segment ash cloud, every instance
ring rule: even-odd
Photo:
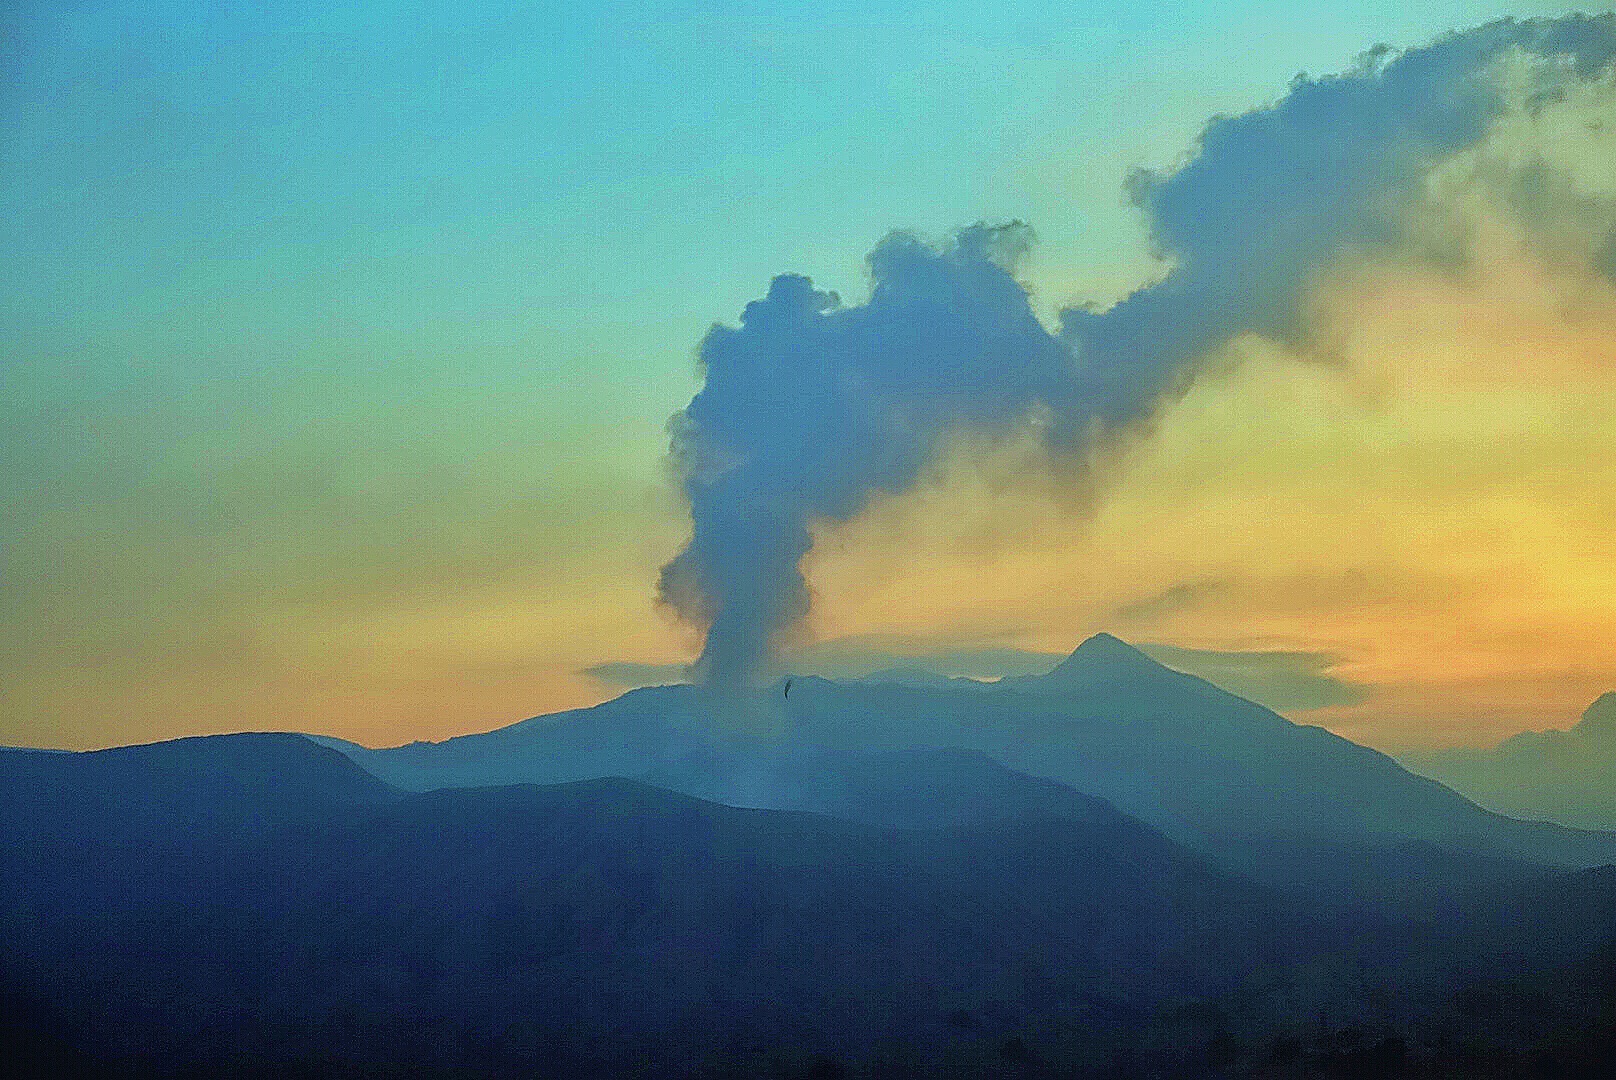
[[[706,384],[673,423],[673,456],[690,503],[694,531],[688,547],[661,572],[662,598],[709,631],[696,673],[708,682],[742,683],[765,666],[773,637],[806,615],[809,597],[799,563],[812,545],[811,527],[817,521],[846,521],[859,513],[873,494],[908,491],[955,428],[1005,434],[1026,422],[1040,404],[1069,397],[1073,370],[1068,348],[1039,322],[1013,272],[1030,238],[1024,225],[964,229],[940,250],[900,232],[887,237],[868,257],[874,289],[868,302],[849,308],[799,275],[776,277],[765,299],[748,304],[738,328],[715,326],[700,346]]]
[[[1080,472],[1107,442],[1147,425],[1159,408],[1190,388],[1202,359],[1240,335],[1255,334],[1301,349],[1309,343],[1304,299],[1312,278],[1344,254],[1398,245],[1437,165],[1481,141],[1512,102],[1497,74],[1500,63],[1526,59],[1542,71],[1545,101],[1569,80],[1592,81],[1606,74],[1616,56],[1616,16],[1494,22],[1400,55],[1374,49],[1350,72],[1320,79],[1298,78],[1274,106],[1208,123],[1190,160],[1173,172],[1135,172],[1128,184],[1168,272],[1107,310],[1067,309],[1054,332],[1041,325],[1015,272],[1031,234],[1022,224],[968,227],[937,248],[904,233],[891,234],[868,256],[872,287],[868,302],[848,307],[798,274],[776,277],[765,298],[747,305],[738,327],[714,326],[699,348],[706,385],[671,423],[672,458],[691,509],[692,539],[660,575],[660,598],[707,633],[694,676],[718,684],[743,684],[768,669],[777,640],[806,616],[811,598],[801,568],[816,526],[857,517],[872,496],[909,491],[951,436],[964,431],[986,439],[1039,431],[1055,469]]]

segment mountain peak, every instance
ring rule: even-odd
[[[1142,652],[1111,634],[1102,632],[1094,635],[1081,643],[1072,653],[1049,673],[1050,677],[1064,680],[1078,678],[1087,680],[1124,678],[1165,670],[1162,666]]]
[[[1109,634],[1096,634],[1071,651],[1071,655],[1055,665],[1055,672],[1088,667],[1095,663],[1110,666],[1114,664],[1140,664],[1158,669],[1160,665],[1124,640]]]
[[[1079,644],[1072,655],[1095,654],[1107,654],[1116,655],[1131,654],[1141,657],[1145,655],[1112,634],[1105,632],[1099,632]]]
[[[1605,692],[1583,713],[1581,720],[1573,729],[1580,734],[1603,737],[1616,736],[1616,692]]]

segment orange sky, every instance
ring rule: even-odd
[[[1616,679],[1616,287],[1594,267],[1616,222],[1616,94],[1607,79],[1540,110],[1511,114],[1483,144],[1437,171],[1403,250],[1345,259],[1312,284],[1310,342],[1298,355],[1252,337],[1209,359],[1199,382],[1079,490],[1052,478],[1026,447],[960,444],[922,488],[824,534],[807,567],[816,600],[810,631],[822,639],[882,633],[1065,651],[1093,631],[1199,649],[1316,651],[1336,658],[1332,676],[1365,689],[1364,700],[1295,716],[1381,748],[1492,742],[1522,728],[1564,727]],[[6,622],[0,629],[0,742],[81,748],[212,731],[297,728],[381,744],[480,730],[616,693],[581,670],[604,661],[676,662],[690,658],[698,642],[652,602],[657,570],[682,544],[688,525],[664,475],[662,422],[620,422],[612,440],[583,454],[562,422],[538,431],[518,403],[435,388],[393,414],[336,399],[328,422],[347,442],[287,441],[248,455],[224,427],[207,438],[182,432],[158,454],[126,432],[103,401],[60,421],[83,426],[105,462],[83,464],[71,495],[41,481],[38,506],[9,543]],[[1532,222],[1502,208],[1524,168],[1548,161],[1566,185]],[[622,414],[666,416],[689,394],[687,378],[623,389]],[[1086,271],[1040,258],[1028,283],[1046,312],[1068,299],[1061,286]],[[448,445],[477,432],[447,465],[400,471],[406,437]],[[143,453],[140,485],[98,478]],[[1428,257],[1458,245],[1469,257],[1442,270]],[[161,432],[174,417],[157,410],[140,427]]]

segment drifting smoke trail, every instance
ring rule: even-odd
[[[1252,333],[1300,346],[1307,339],[1302,300],[1311,277],[1345,252],[1395,245],[1434,167],[1481,141],[1510,104],[1498,74],[1503,62],[1527,60],[1547,96],[1566,80],[1592,80],[1605,74],[1616,54],[1616,16],[1553,20],[1499,21],[1397,56],[1378,49],[1347,75],[1298,80],[1273,107],[1209,123],[1192,160],[1172,174],[1136,173],[1129,187],[1172,271],[1104,312],[1067,310],[1054,334],[1040,324],[1014,271],[1030,236],[1022,225],[968,227],[939,249],[900,232],[889,236],[868,256],[873,289],[868,302],[849,308],[799,275],[777,276],[765,298],[747,305],[738,328],[715,326],[701,344],[705,386],[671,423],[673,459],[691,508],[692,539],[660,575],[660,598],[708,633],[695,674],[720,686],[742,684],[766,669],[775,637],[807,615],[810,598],[801,569],[816,522],[847,522],[876,494],[907,492],[950,435],[963,430],[991,438],[1022,429],[1037,414],[1055,466],[1080,469],[1098,444],[1147,420],[1192,383],[1200,359],[1238,335]]]

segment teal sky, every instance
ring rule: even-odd
[[[1129,166],[1172,166],[1208,118],[1275,100],[1296,72],[1340,71],[1378,41],[1406,47],[1494,17],[1574,10],[1559,4],[1443,3],[973,4],[364,4],[24,3],[0,16],[0,315],[5,351],[0,379],[0,741],[82,746],[269,722],[249,702],[297,700],[308,643],[338,639],[402,595],[421,618],[477,590],[530,588],[534,603],[602,607],[568,640],[543,627],[521,631],[538,672],[635,657],[667,634],[650,609],[654,574],[685,528],[664,482],[665,423],[697,385],[692,351],[709,323],[730,320],[780,272],[799,271],[851,298],[863,291],[862,256],[895,226],[937,236],[969,221],[1027,220],[1040,238],[1026,274],[1042,308],[1115,299],[1154,273],[1139,222],[1120,194]],[[326,684],[283,726],[316,728],[371,695],[380,720],[322,725],[372,737],[469,729],[566,701],[569,693],[499,689],[455,715],[453,687],[427,688],[392,671],[373,683]]]

